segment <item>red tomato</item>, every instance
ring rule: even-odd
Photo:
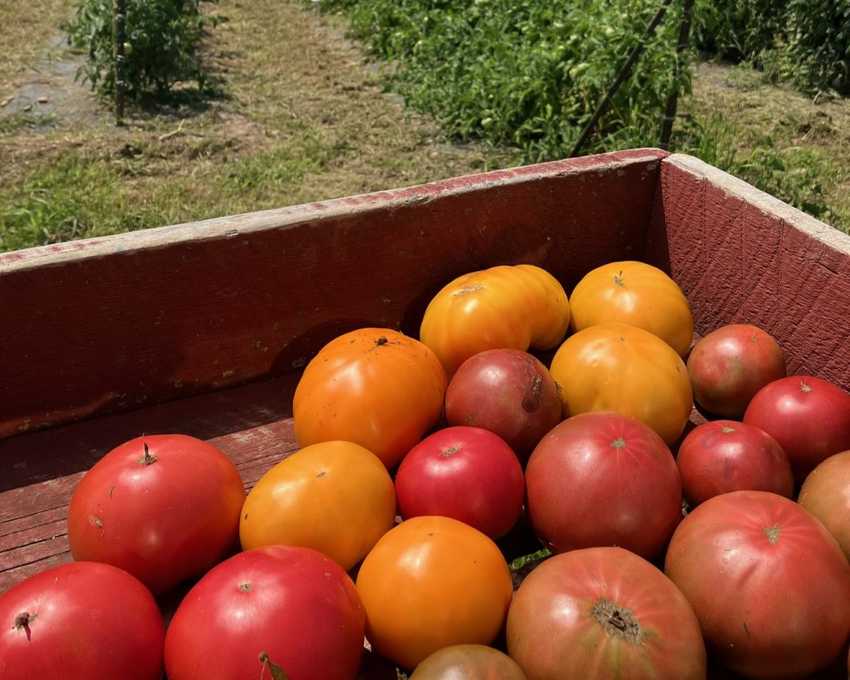
[[[165,632],[162,617],[152,595],[143,584],[126,572],[110,565],[90,562],[75,562],[46,570],[15,586],[0,597],[0,677],[4,680],[91,680],[95,679],[160,680],[162,671],[162,652]]]
[[[850,395],[828,381],[808,376],[792,376],[774,382],[761,389],[752,400],[744,416],[744,422],[761,428],[776,439],[785,452],[789,459],[797,481],[802,482],[806,475],[822,461],[834,454],[850,448]]]
[[[199,575],[219,560],[237,542],[240,511],[245,498],[242,481],[233,463],[213,445],[185,435],[151,435],[130,440],[105,455],[82,479],[72,495],[68,518],[70,547],[75,559],[105,562],[126,570],[141,580],[156,593],[165,591],[185,580]]]
[[[793,493],[793,477],[789,461],[783,450],[773,438],[761,429],[751,425],[729,420],[718,420],[700,425],[687,436],[680,446],[677,459],[685,496],[694,506],[716,495],[739,490],[756,490],[769,491],[790,498]]]
[[[650,563],[624,549],[608,547],[578,550],[550,558],[531,572],[517,591],[509,611],[507,626],[508,652],[524,670],[529,680],[648,680],[704,680],[706,676],[706,654],[697,619],[685,598],[668,578]]]
[[[635,419],[611,412],[596,412],[578,415],[563,422],[544,437],[531,456],[526,471],[529,517],[536,534],[557,552],[596,546],[620,546],[646,557],[653,557],[661,552],[681,519],[681,482],[675,461],[663,440],[651,429]]]
[[[215,677],[233,680],[271,680],[273,667],[279,667],[290,680],[352,680],[357,673],[363,649],[365,614],[356,590],[350,578],[335,562],[308,547],[270,546],[241,553],[216,566],[196,584],[181,603],[168,629],[165,644],[165,664],[169,680],[208,680]]]
[[[798,500],[799,504],[821,521],[830,533],[835,537],[846,556],[850,559],[850,451],[845,451],[828,458],[815,468],[808,476],[802,486]]]
[[[708,411],[717,415],[733,418],[741,418],[750,401],[759,389],[771,382],[786,376],[784,355],[780,347],[770,335],[756,326],[744,324],[721,327],[702,338],[691,351],[687,364],[694,391],[695,401]]]
[[[403,460],[396,475],[396,493],[401,514],[405,518],[427,515],[439,515],[453,518],[470,525],[493,538],[501,537],[513,527],[521,512],[525,494],[525,488],[521,464],[512,450],[501,438],[489,431],[475,427],[450,427],[432,434],[411,450]]]
[[[482,645],[468,644],[446,647],[432,654],[417,666],[410,680],[528,680],[515,661],[503,653],[493,648]]]
[[[453,376],[446,393],[446,417],[449,425],[467,425],[485,428],[500,436],[521,458],[526,459],[540,439],[562,420],[562,407],[557,385],[544,365],[533,356],[523,351],[508,349],[496,349],[482,352],[466,360]]]
[[[761,491],[738,491],[711,498],[688,515],[675,532],[666,557],[665,571],[693,606],[707,641],[725,664],[738,673],[755,678],[780,678],[803,677],[830,663],[842,649],[850,629],[850,567],[840,549],[823,525],[796,503],[775,494]]]

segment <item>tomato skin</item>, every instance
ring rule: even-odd
[[[782,350],[772,336],[756,326],[747,324],[734,324],[718,328],[698,341],[689,355],[687,365],[694,391],[695,401],[709,413],[729,418],[741,418],[755,394],[764,386],[786,376],[785,358]]]
[[[691,413],[693,403],[690,383],[683,360],[671,347],[654,335],[642,329],[619,323],[606,323],[584,329],[567,339],[554,356],[550,370],[552,376],[560,386],[564,417],[591,411],[614,411],[638,419],[653,429],[670,445],[681,435]]]
[[[356,443],[378,456],[389,469],[395,466],[403,456],[441,416],[447,380],[439,360],[425,344],[390,329],[364,328],[340,336],[323,347],[307,366],[297,386],[293,403],[296,438],[301,448],[321,442],[340,440]]]
[[[624,261],[605,264],[589,272],[575,287],[570,297],[572,313],[572,327],[577,331],[599,324],[617,322],[639,327],[662,339],[680,355],[685,356],[690,346],[693,335],[693,319],[687,300],[679,287],[669,276],[659,269],[646,263],[635,261]]]
[[[681,483],[677,466],[667,446],[655,432],[638,421],[615,413],[600,412],[583,414],[566,420],[551,431],[539,444],[530,458],[526,471],[529,516],[536,535],[557,552],[600,546],[620,546],[647,558],[654,557],[661,552],[681,519]]]
[[[91,680],[95,678],[120,678],[124,680],[160,680],[162,671],[162,653],[165,630],[161,614],[152,595],[142,583],[126,572],[110,565],[91,562],[73,562],[43,571],[18,584],[0,596],[0,676],[5,680]]]
[[[507,563],[495,543],[484,534],[469,526],[451,518],[431,516],[406,520],[386,534],[364,560],[357,577],[357,588],[367,613],[367,638],[377,652],[407,668],[413,668],[430,654],[444,647],[457,644],[489,644],[496,636],[502,627],[512,595],[512,582]]]
[[[244,550],[279,544],[312,548],[328,556],[347,571],[363,558],[382,535],[394,525],[396,499],[392,480],[382,462],[370,452],[356,444],[336,441],[319,443],[305,448],[286,458],[266,472],[249,493],[242,510],[240,525],[240,539]]]
[[[69,507],[68,528],[71,551],[75,559],[105,562],[126,570],[138,578],[157,595],[203,572],[215,563],[237,543],[240,511],[245,495],[240,475],[231,461],[213,445],[185,435],[152,435],[132,439],[109,452],[82,478],[75,490]]]
[[[826,528],[838,542],[846,557],[850,560],[850,451],[844,451],[828,458],[819,464],[807,477],[800,491],[798,503],[823,523]]]
[[[480,428],[458,426],[440,430],[426,438],[409,452],[400,465],[395,480],[399,509],[405,520],[415,516],[432,515],[448,516],[466,523],[493,538],[500,538],[515,525],[521,513],[525,495],[525,485],[521,464],[512,450],[499,436]]]
[[[833,454],[850,449],[850,395],[826,380],[809,376],[790,376],[769,384],[760,390],[749,404],[743,419],[745,423],[759,427],[768,433],[780,444],[790,460],[797,482],[801,483],[807,474],[821,462]]]
[[[755,490],[768,491],[791,499],[794,489],[794,482],[789,460],[775,439],[759,428],[732,420],[719,420],[705,423],[691,431],[680,446],[677,459],[685,496],[693,506],[719,494],[742,490]]]
[[[620,548],[605,547],[577,550],[549,558],[529,574],[516,593],[509,612],[507,627],[507,643],[510,656],[518,662],[530,680],[562,680],[568,678],[592,680],[702,680],[706,677],[706,653],[696,616],[683,595],[663,573],[640,557]]]
[[[557,385],[544,365],[533,356],[519,350],[495,349],[482,352],[466,360],[452,377],[446,393],[446,419],[450,425],[466,425],[485,428],[502,437],[520,458],[525,460],[542,437],[560,421],[562,409]]]
[[[528,680],[515,661],[503,653],[493,648],[481,645],[469,644],[471,645],[456,645],[444,648],[432,654],[417,666],[410,680]]]
[[[570,309],[568,298],[562,286],[551,274],[536,266],[524,264],[512,266],[498,266],[460,276],[442,288],[431,301],[426,309],[420,329],[420,339],[435,352],[450,377],[467,358],[489,349],[508,348],[525,351],[531,348],[545,350],[556,346],[563,338],[569,325]]]
[[[683,520],[673,537],[666,556],[665,571],[693,606],[707,642],[729,669],[752,678],[780,678],[803,677],[829,664],[842,649],[850,629],[850,567],[838,545],[821,523],[797,504],[781,496],[761,491],[739,491],[717,496],[699,506]]]
[[[169,680],[207,680],[212,677],[233,680],[272,679],[259,660],[262,653],[285,672],[290,680],[354,680],[362,657],[365,614],[351,579],[335,562],[308,547],[270,546],[237,554],[211,570],[192,589],[180,604],[168,629],[165,644],[165,665]]]

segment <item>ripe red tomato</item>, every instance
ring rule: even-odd
[[[109,565],[91,562],[74,562],[44,571],[15,586],[0,597],[0,677],[4,680],[83,680],[120,678],[124,680],[160,680],[162,671],[162,654],[165,632],[162,617],[153,596],[140,581],[124,571]]]
[[[470,525],[493,538],[501,537],[513,527],[520,515],[525,495],[525,487],[521,464],[512,450],[500,437],[490,431],[475,427],[450,427],[432,434],[411,450],[403,460],[396,475],[396,494],[401,514],[405,519],[417,516],[436,515],[451,517]]]
[[[197,576],[217,562],[237,542],[240,511],[245,498],[242,481],[233,463],[220,451],[210,444],[186,435],[153,435],[133,439],[108,452],[83,478],[75,490],[70,504],[68,521],[70,547],[75,559],[105,562],[126,570],[141,580],[155,593],[166,591],[184,580]]]
[[[754,395],[764,386],[786,376],[784,354],[776,341],[767,333],[756,326],[744,324],[722,326],[698,341],[690,354],[687,364],[694,391],[694,400],[710,413],[730,418],[740,418]]]
[[[485,428],[502,437],[518,456],[525,460],[541,438],[562,419],[562,407],[557,386],[545,366],[533,356],[523,351],[508,349],[496,349],[482,352],[466,360],[451,379],[446,394],[446,417],[449,425],[466,425]]]
[[[363,649],[365,614],[356,590],[350,578],[335,562],[309,547],[270,546],[241,553],[216,566],[197,583],[181,602],[168,629],[165,644],[165,665],[169,680],[208,680],[213,677],[234,680],[271,679],[273,666],[280,668],[290,680],[352,680],[357,673]]]
[[[468,644],[446,647],[432,654],[417,666],[410,680],[527,680],[526,676],[514,660],[496,649],[482,645]]]
[[[794,488],[793,477],[789,461],[783,450],[774,439],[760,428],[731,420],[720,420],[702,424],[689,433],[679,448],[677,460],[682,480],[684,494],[693,506],[701,503],[716,495],[739,490],[757,490],[768,491],[791,498]]]
[[[684,596],[662,572],[638,556],[619,548],[608,547],[578,550],[550,558],[532,571],[517,591],[509,611],[507,626],[507,645],[510,656],[518,662],[530,680],[559,680],[569,678],[588,680],[704,680],[706,676],[706,653],[696,616]]]
[[[806,475],[822,461],[836,453],[850,449],[850,395],[828,381],[808,376],[791,376],[772,383],[761,389],[752,400],[744,416],[744,422],[761,428],[776,439],[785,452],[789,459],[797,481],[802,482]]]
[[[693,606],[707,642],[729,668],[748,677],[763,678],[803,677],[830,663],[842,649],[850,629],[850,567],[838,545],[819,521],[797,504],[776,494],[760,491],[738,491],[711,498],[688,515],[675,532],[667,552],[665,570]]]
[[[802,486],[798,500],[799,504],[822,522],[827,529],[838,542],[846,556],[850,559],[850,451],[845,451],[828,458],[815,468],[808,476]]]
[[[531,456],[526,471],[529,517],[536,534],[557,552],[597,546],[620,546],[646,557],[653,557],[661,552],[681,519],[681,482],[675,461],[663,440],[651,429],[635,419],[611,412],[597,412],[578,415],[563,422],[544,437]]]

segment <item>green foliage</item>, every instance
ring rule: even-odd
[[[528,161],[559,157],[568,153],[595,106],[614,79],[629,50],[641,39],[646,25],[661,3],[656,0],[586,0],[558,3],[525,0],[321,0],[323,9],[347,9],[356,35],[364,40],[377,55],[399,63],[393,82],[415,108],[434,114],[449,133],[463,139],[478,138],[497,144],[519,147]],[[630,77],[614,98],[587,150],[599,150],[658,143],[664,101],[674,87],[688,89],[690,76],[686,68],[677,84],[674,77],[677,12],[672,9]]]
[[[199,0],[127,0],[125,58],[125,76],[128,97],[138,99],[148,93],[161,98],[178,82],[195,81],[201,91],[209,87],[210,81],[204,70],[200,54],[200,43],[207,29],[216,25],[217,19],[201,12]],[[71,45],[88,52],[88,59],[78,74],[102,95],[111,95],[115,90],[115,63],[113,25],[113,0],[80,0],[73,20],[66,27]]]

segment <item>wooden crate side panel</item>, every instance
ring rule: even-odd
[[[660,189],[656,199],[649,242],[650,256],[667,268],[685,291],[693,307],[698,332],[705,334],[726,323],[753,322],[773,334],[786,352],[789,373],[817,374],[850,390],[850,237],[729,175],[688,156],[672,155],[663,162]]]
[[[0,437],[95,414],[131,408],[299,369],[321,345],[339,333],[364,324],[398,327],[414,334],[427,299],[449,279],[467,270],[502,263],[530,262],[548,267],[569,286],[588,269],[614,257],[635,257],[645,237],[662,151],[644,150],[538,165],[366,196],[0,255],[0,298],[3,314],[0,339],[5,358],[0,367]]]

